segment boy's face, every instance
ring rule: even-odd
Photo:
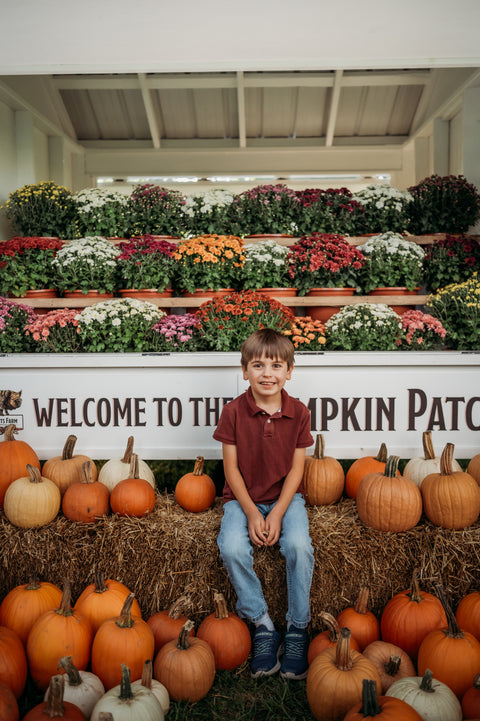
[[[254,358],[248,362],[247,367],[243,369],[243,379],[249,381],[254,397],[266,400],[281,396],[281,391],[286,383],[291,377],[293,366],[288,366],[286,361],[278,359],[271,359],[263,355],[258,358]]]

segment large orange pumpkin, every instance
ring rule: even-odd
[[[376,689],[375,682],[370,679],[364,679],[362,690],[362,701],[356,704],[344,717],[343,721],[369,721],[369,719],[376,721],[423,721],[423,717],[414,709],[410,705],[398,698],[386,696],[378,696]]]
[[[135,596],[131,592],[125,602],[119,616],[106,620],[98,629],[95,635],[91,652],[91,664],[92,672],[100,678],[106,689],[110,689],[119,684],[122,678],[122,663],[129,667],[132,681],[136,680],[141,678],[145,661],[154,657],[154,640],[153,633],[147,623],[139,617],[132,615],[132,604]]]
[[[180,506],[186,510],[192,512],[201,512],[207,510],[212,504],[215,498],[216,492],[215,485],[212,479],[203,471],[204,465],[204,457],[198,456],[196,460],[193,472],[185,474],[178,481],[175,488],[175,499]]]
[[[82,591],[75,604],[74,608],[81,615],[85,617],[90,621],[94,634],[103,622],[111,618],[119,616],[127,598],[131,592],[129,588],[119,581],[112,579],[105,579],[101,572],[96,572],[94,578],[94,582],[90,584]],[[141,617],[141,610],[136,599],[133,597],[131,611],[133,616]]]
[[[233,670],[246,661],[251,649],[251,638],[249,629],[245,622],[235,614],[228,612],[224,596],[220,593],[214,593],[215,612],[207,616],[201,623],[197,632],[197,637],[207,642],[214,652],[216,670]]]
[[[354,606],[347,607],[338,614],[336,619],[339,626],[349,628],[352,635],[356,640],[361,650],[374,641],[380,639],[380,626],[377,618],[372,611],[368,610],[369,590],[367,586],[362,586],[359,591],[358,597]]]
[[[26,584],[20,585],[12,589],[5,597],[0,605],[0,625],[6,626],[16,632],[25,646],[29,633],[33,624],[45,611],[58,608],[62,597],[62,590],[57,586],[48,582],[40,582],[34,577]]]
[[[90,622],[77,611],[71,607],[71,588],[70,581],[65,580],[61,603],[58,609],[47,611],[39,617],[32,627],[27,640],[27,655],[30,673],[33,680],[41,690],[45,690],[48,686],[51,677],[57,673],[60,658],[69,655],[77,668],[84,671],[89,663],[93,632]]]
[[[113,512],[119,515],[124,516],[142,517],[152,512],[155,506],[156,499],[155,490],[147,480],[138,477],[138,454],[132,454],[132,458],[130,470],[130,477],[123,480],[116,484],[110,494],[110,505]]]
[[[42,474],[54,482],[58,487],[62,496],[66,490],[72,483],[81,481],[82,477],[82,467],[84,462],[91,461],[92,465],[92,475],[94,480],[97,480],[98,471],[92,459],[83,454],[78,454],[74,455],[74,451],[77,439],[76,435],[69,435],[65,443],[61,456],[56,456],[46,461],[43,465],[42,470]]]
[[[315,447],[313,456],[306,459],[303,476],[303,483],[305,491],[305,498],[308,505],[328,505],[337,502],[342,495],[344,488],[345,476],[342,465],[333,457],[325,456],[325,440],[323,434],[318,434],[316,437]]]
[[[5,626],[0,626],[0,683],[4,684],[10,688],[16,698],[20,698],[25,686],[27,677],[27,661],[25,649],[20,639],[15,632]]]
[[[110,493],[107,487],[94,478],[93,467],[92,461],[85,461],[82,467],[82,479],[73,483],[66,489],[62,499],[62,509],[65,516],[70,520],[85,523],[93,523],[100,517],[108,514],[110,509],[110,505],[109,501]]]
[[[5,428],[2,442],[0,444],[0,507],[3,507],[5,493],[10,484],[15,480],[27,475],[27,464],[35,466],[40,470],[41,465],[38,456],[32,447],[24,441],[15,439],[14,435],[16,431],[16,424],[8,424]]]
[[[457,607],[456,614],[456,618],[460,628],[471,633],[480,641],[480,592],[476,591],[472,591],[461,599]],[[1,621],[1,614],[0,616],[0,623]]]
[[[156,612],[147,619],[148,624],[152,630],[155,640],[155,654],[157,654],[161,647],[170,641],[178,639],[181,630],[183,626],[188,619],[182,610],[187,600],[186,596],[181,596],[167,609]],[[195,630],[192,626],[190,633],[191,637],[195,635]]]
[[[345,479],[345,491],[348,496],[356,499],[358,487],[362,479],[370,473],[377,472],[384,472],[387,459],[387,447],[383,442],[376,456],[366,456],[355,460],[346,472]]]

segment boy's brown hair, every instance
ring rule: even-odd
[[[294,347],[291,341],[285,336],[273,329],[269,328],[265,328],[254,332],[245,340],[241,347],[241,364],[243,368],[247,367],[249,361],[255,358],[259,358],[263,355],[270,359],[283,361],[287,363],[288,368],[292,368],[294,361]]]

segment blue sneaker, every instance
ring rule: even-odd
[[[280,656],[283,650],[283,645],[280,634],[275,630],[271,631],[261,624],[255,631],[253,641],[254,652],[251,667],[251,677],[256,678],[262,676],[269,676],[277,672],[280,668]]]
[[[285,652],[282,659],[280,674],[282,678],[289,680],[300,680],[306,678],[308,670],[308,657],[309,637],[307,629],[299,629],[292,625],[285,635]]]

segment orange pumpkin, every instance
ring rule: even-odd
[[[49,682],[47,700],[37,705],[33,708],[24,716],[23,721],[44,721],[49,718],[60,718],[66,721],[86,721],[86,717],[82,711],[73,703],[63,700],[63,695],[65,679],[63,675],[54,675]]]
[[[204,457],[198,456],[196,460],[193,472],[183,475],[176,484],[175,491],[175,499],[180,506],[184,509],[191,512],[201,512],[206,510],[211,507],[215,498],[216,492],[214,483],[210,476],[203,472],[204,464]]]
[[[166,687],[172,700],[195,702],[205,697],[211,688],[215,678],[215,659],[212,649],[205,641],[196,637],[191,637],[190,633],[194,625],[191,620],[187,620],[184,624],[177,640],[167,642],[159,651],[154,662],[154,678]]]
[[[20,717],[18,704],[14,694],[10,688],[4,684],[0,682],[0,718],[3,721],[18,721]]]
[[[220,593],[214,593],[215,612],[207,616],[201,623],[197,632],[197,637],[207,642],[214,652],[216,670],[233,670],[246,661],[251,649],[251,638],[249,629],[245,622],[235,614],[228,612],[224,596]]]
[[[187,600],[185,596],[180,596],[168,609],[159,611],[155,613],[146,620],[153,633],[155,640],[155,654],[157,654],[161,647],[169,641],[178,639],[181,630],[183,626],[188,619],[182,612],[182,608]],[[195,630],[192,626],[190,633],[191,637],[195,635]]]
[[[131,592],[129,588],[122,583],[113,579],[104,580],[104,576],[101,572],[97,572],[94,577],[94,582],[90,584],[82,591],[75,604],[74,608],[81,616],[85,617],[90,621],[94,634],[103,622],[111,618],[119,616],[127,598]],[[132,600],[131,614],[141,618],[141,610],[136,599]]]
[[[457,606],[456,615],[457,622],[462,629],[471,633],[480,641],[480,592],[476,591],[473,591],[462,598]]]
[[[470,460],[467,466],[467,471],[476,481],[480,486],[480,453],[473,456]]]
[[[327,629],[317,634],[310,642],[308,650],[308,663],[311,664],[313,660],[319,653],[327,648],[334,647],[338,642],[340,632],[340,628],[336,620],[331,614],[322,611],[319,616],[325,625],[327,625]],[[353,636],[350,637],[350,648],[360,652],[360,648],[357,642]]]
[[[156,498],[155,491],[151,485],[147,480],[139,478],[138,473],[138,454],[132,454],[132,458],[130,470],[130,477],[121,481],[115,485],[110,495],[110,505],[113,512],[123,516],[141,517],[147,515],[152,512],[155,506]]]
[[[339,641],[335,647],[324,649],[313,661],[308,670],[306,685],[307,699],[311,710],[317,721],[341,721],[349,710],[362,699],[362,680],[366,678],[374,680],[378,694],[381,694],[381,683],[377,670],[370,660],[350,648],[350,630],[346,628],[341,628]]]
[[[356,640],[361,650],[374,641],[380,639],[380,626],[377,617],[368,609],[369,591],[368,587],[364,586],[360,588],[358,597],[355,605],[344,609],[338,614],[336,619],[339,627],[348,627]]]
[[[71,607],[71,585],[67,579],[64,583],[62,599],[59,608],[47,611],[39,617],[32,627],[28,637],[26,649],[30,673],[33,680],[42,691],[48,687],[51,676],[56,675],[60,658],[70,655],[75,666],[81,670],[85,670],[89,662],[93,633],[90,622]]]
[[[379,721],[423,721],[423,717],[407,703],[398,698],[386,696],[378,696],[375,683],[372,679],[363,679],[362,696],[362,701],[354,706],[344,717],[343,721],[367,721],[372,718]]]
[[[65,516],[70,520],[85,523],[94,523],[101,516],[108,515],[110,508],[110,504],[109,500],[110,494],[106,486],[94,478],[93,465],[92,461],[85,461],[82,467],[82,479],[72,484],[66,489],[62,499],[62,509]]]
[[[316,437],[315,447],[313,456],[306,459],[303,476],[303,483],[305,491],[305,498],[308,505],[329,505],[338,501],[342,494],[344,489],[345,475],[343,469],[339,461],[332,457],[325,456],[325,442],[323,434],[318,434]]]
[[[16,632],[25,646],[29,633],[33,624],[45,611],[58,608],[62,597],[62,590],[56,585],[46,582],[39,582],[36,578],[32,578],[29,583],[17,586],[7,594],[0,605],[0,625],[6,626]]]
[[[42,471],[42,475],[53,481],[58,487],[62,496],[65,492],[67,488],[75,482],[81,481],[82,477],[82,467],[84,462],[91,461],[92,465],[92,475],[94,480],[97,480],[98,471],[92,459],[85,455],[81,454],[74,455],[74,451],[77,439],[76,435],[69,435],[65,443],[61,456],[56,456],[48,460],[43,464]]]
[[[347,471],[345,477],[345,493],[351,498],[356,498],[358,487],[362,479],[370,473],[377,472],[384,472],[387,459],[387,447],[383,442],[376,456],[368,456],[362,457],[354,461]]]
[[[416,672],[412,661],[406,652],[400,647],[383,640],[377,640],[368,645],[363,651],[364,656],[370,659],[377,669],[382,683],[382,693],[385,693],[388,689],[396,680],[407,677],[415,676]]]
[[[460,628],[441,587],[437,585],[437,592],[444,607],[448,623],[447,628],[433,630],[425,637],[420,646],[418,654],[418,669],[419,675],[423,676],[427,669],[431,670],[434,678],[448,685],[460,700],[469,687],[480,666],[480,642],[470,633]]]
[[[141,678],[145,661],[154,657],[154,640],[153,633],[147,623],[137,616],[132,616],[132,604],[135,596],[131,592],[123,605],[120,615],[105,621],[98,629],[94,638],[91,653],[91,664],[92,672],[100,678],[106,689],[110,689],[119,684],[122,678],[122,663],[129,667],[132,681]]]
[[[36,453],[30,445],[24,441],[15,439],[14,435],[16,431],[16,424],[8,424],[5,428],[2,442],[0,444],[0,507],[3,507],[5,493],[10,484],[15,480],[27,474],[27,464],[37,467],[40,471],[40,462]]]
[[[480,673],[477,673],[474,678],[472,683],[463,695],[461,702],[462,710],[464,719],[473,719],[480,718]]]
[[[452,465],[454,445],[447,442],[441,457],[440,473],[430,474],[424,478],[421,487],[425,516],[434,524],[443,528],[456,529],[461,529],[471,526],[477,519],[480,513],[480,487],[470,474],[460,471],[454,471]]]
[[[20,639],[15,632],[5,626],[0,626],[0,682],[6,685],[12,692],[17,699],[20,698],[25,686],[27,677],[27,661],[25,649]]]
[[[420,644],[430,631],[447,626],[447,618],[440,599],[433,594],[420,590],[417,573],[414,572],[410,589],[404,590],[396,594],[388,601],[383,610],[380,621],[382,639],[399,646],[407,652],[412,660],[416,661]]]

